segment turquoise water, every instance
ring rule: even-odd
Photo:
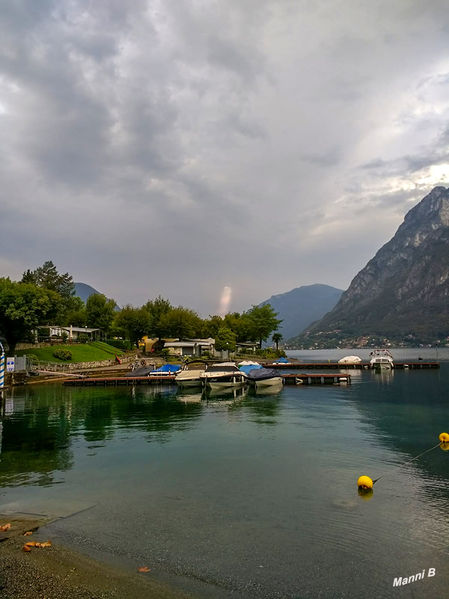
[[[443,362],[440,371],[400,371],[378,375],[371,372],[354,372],[351,386],[285,387],[276,397],[245,394],[215,397],[179,393],[175,387],[101,388],[68,388],[57,385],[17,388],[8,394],[3,406],[0,475],[0,511],[46,514],[60,518],[47,527],[46,535],[99,558],[133,569],[144,564],[152,568],[151,575],[196,593],[200,597],[416,597],[446,597],[449,580],[449,453],[437,448],[404,467],[400,465],[438,442],[438,433],[449,429],[449,362]],[[358,497],[355,480],[363,473],[375,478],[382,475],[370,499]],[[410,576],[425,569],[425,578],[399,588],[393,587],[394,578]],[[429,568],[435,568],[435,576],[428,577]]]

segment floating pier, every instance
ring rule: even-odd
[[[117,377],[91,378],[89,377],[65,380],[63,384],[66,386],[123,386],[138,385],[175,384],[176,375],[166,375],[162,376],[150,375],[151,376],[135,377],[127,376]],[[293,373],[291,374],[283,374],[279,375],[284,379],[284,384],[289,385],[297,385],[304,384],[308,385],[325,384],[350,384],[351,378],[349,374],[343,374],[339,373],[333,374],[327,374]]]
[[[265,363],[262,365],[266,368],[281,369],[303,369],[308,370],[312,369],[329,370],[343,370],[354,369],[358,370],[365,369],[371,369],[372,366],[369,361],[365,362],[344,364],[340,364],[334,361],[330,362],[317,362],[307,363],[301,362],[279,363]],[[440,368],[439,362],[410,361],[404,362],[398,362],[394,361],[394,369],[435,369]]]
[[[62,383],[66,386],[120,386],[141,385],[164,384],[175,384],[175,375],[153,376],[132,377],[128,376],[96,378],[90,377],[66,380]]]
[[[299,385],[303,384],[310,385],[316,385],[318,384],[325,385],[351,384],[351,375],[347,374],[318,374],[304,373],[296,374],[281,374],[285,385]]]

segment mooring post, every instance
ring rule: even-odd
[[[5,369],[5,355],[4,348],[1,342],[0,343],[0,399],[2,396],[3,391],[4,387]]]

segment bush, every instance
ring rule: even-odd
[[[53,356],[58,359],[64,361],[70,361],[72,358],[72,353],[68,350],[60,349],[53,351]]]
[[[133,345],[129,340],[123,339],[107,339],[106,342],[109,345],[123,351],[127,351],[133,349]]]
[[[50,336],[50,328],[46,327],[40,327],[38,330],[38,341],[44,341],[49,340]]]

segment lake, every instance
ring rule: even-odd
[[[75,388],[52,384],[16,388],[6,393],[1,423],[0,512],[44,514],[57,518],[47,529],[49,537],[99,559],[134,570],[143,564],[151,567],[153,576],[203,598],[237,597],[241,598],[446,597],[449,580],[449,454],[438,447],[412,462],[403,464],[438,443],[438,433],[449,430],[449,349],[392,350],[395,359],[441,359],[440,370],[375,372],[351,370],[351,386],[287,386],[277,395],[234,394],[215,397],[177,391],[177,387]],[[354,350],[291,353],[303,361],[335,359],[354,352],[365,359],[369,353]],[[355,482],[362,473],[379,480],[371,497],[359,497]],[[423,578],[397,589],[393,580],[424,572]]]

